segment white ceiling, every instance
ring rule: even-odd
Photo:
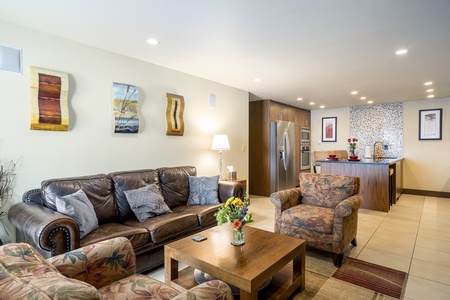
[[[435,98],[450,98],[450,0],[214,0],[58,0],[0,0],[0,20],[14,23],[194,75],[248,91],[256,97],[275,100],[308,109],[318,109],[320,105],[330,108],[363,105],[371,98],[374,104],[428,99],[424,82],[432,80]],[[161,44],[152,47],[145,42],[150,38],[157,38]],[[393,52],[401,48],[409,49],[408,54],[400,57]],[[356,96],[349,94],[353,90],[360,92]],[[261,78],[261,83],[255,83],[253,78]],[[367,101],[360,100],[360,96],[367,96]]]

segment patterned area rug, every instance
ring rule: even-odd
[[[297,293],[290,299],[299,300],[311,300],[360,299],[383,300],[402,299],[407,277],[407,273],[351,258],[346,258],[341,268],[334,267],[329,253],[313,249],[308,248],[306,258],[306,285],[305,290],[301,293]]]
[[[403,272],[355,259],[347,258],[344,265],[334,273],[332,277],[362,287],[372,290],[379,293],[399,299],[401,298],[403,289],[406,281],[407,274]]]

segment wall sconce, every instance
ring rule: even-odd
[[[229,136],[221,134],[217,135],[214,135],[213,138],[211,150],[219,150],[219,178],[222,179],[224,178],[222,174],[222,151],[225,150],[230,150],[230,146],[229,142],[228,137]]]
[[[21,56],[22,51],[19,49],[17,49],[5,46],[0,45],[0,70],[2,70],[17,73],[22,73]]]

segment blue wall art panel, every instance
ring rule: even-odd
[[[127,84],[113,82],[113,108],[114,112],[115,124],[114,133],[138,133],[139,129],[138,106],[138,91],[136,86]]]

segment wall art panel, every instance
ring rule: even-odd
[[[114,130],[115,133],[138,133],[139,129],[138,106],[138,91],[136,86],[128,84],[120,83],[113,82],[113,105],[115,125]]]
[[[184,121],[183,116],[185,104],[184,103],[184,97],[174,94],[166,93],[167,99],[167,107],[166,112],[167,128],[166,135],[173,135],[184,136]]]
[[[67,131],[69,124],[68,99],[68,91],[69,87],[68,80],[68,74],[63,72],[34,67],[30,67],[30,94],[31,120],[30,130],[37,130]]]

